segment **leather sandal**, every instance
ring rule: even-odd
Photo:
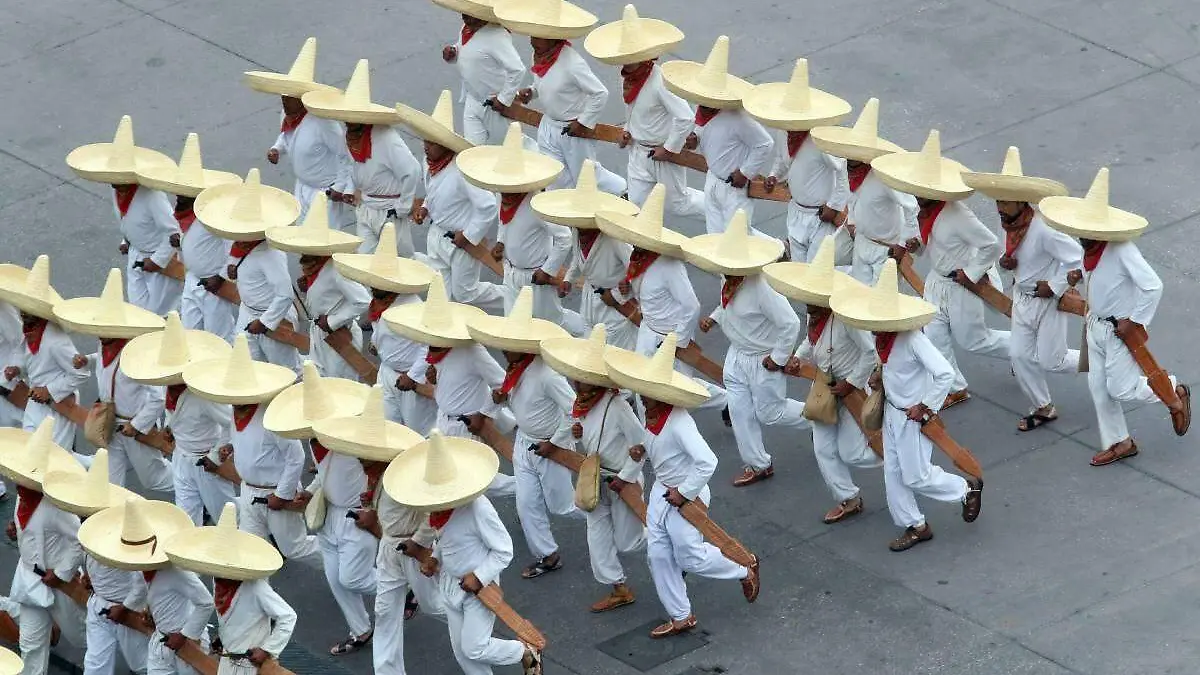
[[[650,633],[651,639],[660,639],[680,634],[694,629],[698,623],[694,615],[690,615],[685,619],[679,622],[673,621],[669,621],[654,628]]]
[[[527,645],[527,652],[523,655],[521,663],[524,675],[543,675],[543,659],[540,651],[534,647]]]
[[[920,530],[915,527],[908,527],[900,536],[889,543],[889,549],[894,552],[902,552],[908,550],[921,543],[931,540],[933,537],[932,528],[926,523]]]
[[[754,603],[759,595],[760,589],[760,576],[759,569],[760,565],[758,557],[752,554],[752,562],[748,569],[748,575],[741,582],[743,594],[748,603]]]
[[[1115,444],[1111,447],[1095,455],[1091,461],[1091,465],[1097,467],[1104,466],[1128,458],[1136,456],[1139,452],[1136,442],[1130,439],[1130,444],[1125,450],[1119,451],[1116,449],[1121,443]]]
[[[864,504],[861,495],[842,501],[839,505],[830,510],[824,515],[823,520],[824,524],[833,524],[841,521],[863,512]]]
[[[1175,390],[1183,406],[1181,411],[1171,413],[1172,422],[1175,433],[1179,436],[1185,435],[1190,427],[1191,417],[1190,388],[1186,385],[1179,384]]]
[[[613,610],[634,603],[636,598],[631,590],[627,585],[623,584],[615,585],[610,594],[590,606],[590,611],[594,613],[600,613]]]
[[[964,389],[959,391],[951,392],[945,399],[941,409],[944,410],[966,401],[970,399],[971,396],[968,390]]]
[[[732,482],[734,487],[745,487],[772,478],[774,474],[773,465],[762,470],[756,471],[750,468],[745,468],[742,474]]]
[[[420,606],[413,591],[409,591],[406,597],[404,611],[404,620],[407,621],[415,617],[419,611]]]
[[[967,477],[968,490],[963,502],[962,511],[962,517],[965,522],[972,523],[978,518],[981,509],[983,482],[981,478]]]
[[[345,640],[336,644],[331,648],[329,653],[334,656],[350,654],[359,650],[367,646],[371,641],[373,637],[373,631],[364,638],[356,636],[351,636]]]
[[[550,572],[556,571],[562,568],[562,560],[560,554],[556,553],[551,555],[537,560],[524,568],[521,573],[522,578],[527,579],[533,579]]]

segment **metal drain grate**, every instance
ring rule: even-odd
[[[699,629],[663,640],[650,639],[649,632],[662,622],[656,619],[596,645],[598,650],[619,661],[642,672],[646,672],[709,644],[709,632]]]

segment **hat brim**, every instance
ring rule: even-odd
[[[340,91],[332,86],[310,81],[295,79],[284,73],[280,73],[264,71],[245,71],[243,78],[243,83],[253,90],[263,93],[299,98],[306,93],[317,91]]]
[[[525,36],[549,39],[570,39],[585,36],[598,21],[596,16],[574,4],[564,1],[560,3],[561,10],[555,23],[546,23],[543,17],[538,16],[536,4],[515,0],[497,0],[493,7],[493,12],[501,24],[512,32]]]
[[[400,123],[400,118],[397,114],[395,108],[369,102],[365,105],[353,106],[346,104],[344,93],[339,90],[324,90],[305,93],[302,97],[303,106],[315,116],[353,124],[376,125],[385,125],[389,126]]]
[[[636,228],[636,216],[627,216],[622,214],[609,212],[598,212],[595,220],[602,233],[613,238],[640,248],[678,259],[684,256],[682,246],[688,239],[685,235],[663,227],[658,238],[649,236]]]
[[[878,137],[868,140],[855,133],[851,127],[823,126],[811,129],[810,136],[819,149],[828,154],[849,160],[870,163],[878,157],[906,151],[901,146]]]
[[[282,567],[283,559],[278,550],[265,539],[249,533],[213,526],[186,529],[166,539],[164,549],[171,564],[181,568],[201,575],[237,581],[249,581],[268,578]]]
[[[147,522],[155,538],[150,542],[139,545],[127,545],[121,540],[126,511],[124,504],[92,514],[78,529],[78,539],[81,546],[94,558],[104,565],[117,569],[133,571],[151,571],[167,567],[171,563],[165,552],[164,543],[177,533],[193,530],[193,523],[187,513],[172,503],[147,499],[138,505],[141,514]]]
[[[810,130],[815,127],[835,124],[851,112],[852,106],[846,101],[830,93],[810,87],[810,105],[807,110],[799,111],[784,106],[791,83],[777,82],[754,86],[742,101],[744,110],[765,125],[774,128],[789,131],[799,131]]]
[[[486,314],[483,310],[473,306],[456,303],[449,303],[449,325],[434,327],[426,325],[422,320],[426,302],[417,302],[390,308],[383,313],[382,318],[393,331],[404,337],[433,347],[450,348],[470,345],[474,342],[467,328],[468,323],[475,318]]]
[[[254,381],[251,385],[240,380],[240,386],[230,386],[224,380],[229,361],[229,357],[197,361],[190,364],[183,369],[183,378],[189,389],[204,398],[219,403],[237,405],[259,404],[270,400],[296,381],[296,375],[290,368],[263,362],[253,362],[251,365]]]
[[[599,210],[631,217],[636,216],[640,209],[636,204],[618,196],[602,192],[591,192],[581,195],[579,190],[571,188],[544,192],[535,195],[530,202],[530,206],[537,215],[548,222],[578,229],[597,229],[595,215]]]
[[[371,288],[399,294],[416,294],[426,292],[436,273],[430,266],[416,259],[393,257],[394,265],[393,270],[383,271],[377,267],[378,262],[374,254],[336,253],[333,257],[334,264],[339,273],[345,278]]]
[[[746,242],[744,255],[734,255],[728,250],[723,248],[723,233],[699,235],[684,242],[682,246],[686,261],[701,269],[714,274],[736,276],[746,276],[760,273],[765,265],[776,262],[784,253],[783,243],[773,238],[754,235],[749,236]]]
[[[468,323],[468,332],[473,340],[488,347],[504,351],[532,354],[539,354],[541,341],[569,337],[569,333],[559,325],[542,319],[533,319],[530,325],[516,329],[513,322],[508,317],[484,315],[475,318]]]
[[[392,460],[383,476],[383,486],[389,496],[399,504],[424,512],[447,510],[469,503],[485,492],[499,470],[499,461],[495,452],[487,445],[467,438],[444,437],[441,441],[445,453],[453,460],[456,470],[454,480],[438,485],[427,483],[424,478],[426,464],[431,442],[425,441],[411,448]]]
[[[140,496],[118,485],[106,482],[99,487],[86,472],[56,471],[48,472],[43,482],[42,491],[51,502],[60,509],[84,518],[109,508],[122,505],[131,498],[141,499]]]
[[[996,201],[1025,202],[1035,204],[1048,197],[1057,196],[1067,196],[1070,190],[1062,183],[1051,179],[1027,176],[1014,176],[1005,174],[965,172],[962,176],[964,184]]]
[[[335,229],[320,230],[316,232],[302,226],[287,226],[268,229],[265,236],[271,247],[282,251],[301,255],[330,256],[336,253],[354,253],[363,242],[360,237]]]
[[[291,193],[265,185],[258,188],[261,208],[261,219],[247,222],[234,216],[234,207],[238,199],[240,191],[246,189],[241,183],[216,186],[205,190],[196,199],[193,208],[198,220],[216,236],[235,241],[252,241],[265,239],[266,230],[293,225],[300,217],[300,204]]]
[[[97,143],[79,147],[69,153],[66,158],[66,163],[79,177],[90,181],[115,185],[125,185],[138,183],[138,177],[140,172],[158,168],[166,169],[176,167],[174,160],[162,153],[150,149],[134,146],[134,168],[127,170],[113,170],[110,166],[115,147],[113,143]]]
[[[158,362],[165,331],[159,331],[140,335],[127,344],[122,351],[120,361],[121,371],[129,378],[137,383],[158,386],[180,385],[184,383],[182,373],[186,365],[197,361],[218,358],[227,359],[232,352],[231,346],[223,338],[203,330],[187,329],[184,333],[189,357],[185,365],[169,365]]]
[[[222,185],[242,183],[242,177],[234,173],[204,169],[203,174],[202,184],[184,183],[179,181],[179,170],[175,167],[156,167],[137,171],[137,183],[148,188],[162,191],[170,194],[194,198],[206,189]]]
[[[102,298],[86,297],[66,300],[54,306],[54,314],[57,321],[69,330],[82,334],[101,338],[122,339],[131,339],[147,333],[162,330],[165,326],[165,320],[152,312],[128,303],[123,303],[123,323],[115,323],[110,319],[103,316]]]
[[[1121,242],[1135,239],[1143,233],[1149,224],[1147,219],[1136,214],[1109,206],[1106,220],[1099,221],[1084,213],[1084,200],[1079,198],[1055,196],[1044,199],[1039,203],[1038,208],[1047,224],[1059,231],[1077,238],[1101,241]]]
[[[634,21],[639,39],[637,44],[630,48],[622,46],[622,37],[625,21],[617,21],[600,26],[588,34],[584,42],[584,48],[592,57],[606,64],[620,66],[655,59],[681,44],[685,37],[682,31],[672,24],[663,20],[651,18],[639,18]]]
[[[917,330],[928,324],[936,314],[937,308],[923,299],[898,293],[898,301],[891,311],[883,314],[877,306],[873,306],[874,289],[862,285],[841,290],[830,297],[830,307],[843,323],[853,328],[871,332],[903,332]]]
[[[672,92],[696,104],[716,109],[734,109],[742,107],[743,98],[750,93],[754,85],[727,73],[724,87],[716,88],[703,85],[697,80],[704,64],[690,61],[670,61],[660,66],[665,85]]]
[[[557,373],[570,380],[611,389],[615,384],[608,374],[607,368],[603,363],[597,364],[589,363],[586,359],[589,353],[589,339],[567,337],[565,338],[545,340],[540,344],[540,355],[548,366]],[[606,353],[620,348],[609,345],[604,349]]]
[[[22,312],[44,319],[55,321],[53,310],[54,306],[62,302],[62,298],[53,288],[49,288],[49,296],[46,300],[28,294],[26,284],[29,270],[15,264],[0,264],[0,300],[9,303]]]
[[[24,663],[19,655],[8,649],[0,648],[0,675],[20,675],[23,671],[24,667]]]
[[[399,122],[410,129],[423,140],[435,143],[455,153],[460,153],[475,146],[467,139],[436,121],[432,116],[402,103],[397,103],[395,109]]]
[[[834,269],[832,275],[822,278],[810,279],[808,273],[811,263],[787,262],[771,263],[763,267],[762,273],[769,286],[777,292],[793,301],[816,306],[829,307],[834,288],[839,281],[849,285],[849,282],[860,283],[843,272]]]
[[[305,386],[302,381],[287,388],[274,397],[266,410],[263,420],[264,427],[269,431],[281,437],[292,439],[308,439],[314,436],[312,426],[317,420],[305,418],[304,390]],[[321,381],[324,402],[329,411],[328,417],[346,417],[356,415],[362,411],[371,387],[362,383],[336,377],[323,377]]]
[[[27,449],[33,432],[7,427],[0,427],[0,474],[19,485],[42,492],[44,477],[53,472],[60,472],[84,474],[85,470],[72,453],[54,444],[50,446],[48,459],[45,466],[35,466],[33,459]]]
[[[960,201],[972,195],[974,190],[962,181],[962,174],[969,171],[966,167],[956,161],[944,157],[940,159],[940,176],[937,180],[929,181],[920,176],[920,164],[925,160],[920,152],[905,152],[891,154],[872,160],[872,168],[884,183],[895,190],[921,198],[940,201]]]
[[[389,462],[399,455],[426,440],[419,433],[401,424],[389,421],[384,422],[385,438],[379,438],[366,427],[361,416],[330,418],[313,423],[312,429],[318,441],[331,451],[363,460],[379,462]]]
[[[469,0],[433,0],[433,3],[441,7],[460,14],[466,14],[469,16],[492,23],[497,22],[497,18],[491,6],[487,4],[472,2]]]
[[[630,390],[645,397],[671,405],[689,409],[699,406],[710,398],[708,391],[699,381],[673,370],[670,382],[661,382],[647,379],[644,375],[650,368],[651,358],[631,351],[623,350],[606,351],[605,358],[609,376],[619,387]]]
[[[499,193],[529,193],[538,191],[553,183],[565,167],[556,160],[539,153],[522,149],[523,170],[518,173],[496,170],[506,151],[502,146],[476,146],[456,155],[455,160],[456,164],[466,180],[477,187],[486,190]]]

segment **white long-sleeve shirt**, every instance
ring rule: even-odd
[[[344,126],[339,122],[307,114],[293,131],[280,133],[272,148],[278,151],[281,156],[290,156],[293,173],[298,181],[314,189],[321,190],[332,187],[341,191],[347,190],[352,182],[351,173],[351,160],[345,140]]]
[[[428,346],[401,336],[391,329],[386,322],[381,318],[374,322],[371,339],[380,360],[381,369],[386,368],[396,375],[407,373],[419,364],[425,364],[424,360],[428,350]],[[397,307],[422,301],[418,295],[399,294],[390,306]]]
[[[633,483],[640,479],[645,458],[636,462],[629,454],[630,448],[636,445],[645,445],[648,433],[625,398],[608,391],[579,421],[583,429],[582,445],[588,455],[599,454],[602,474],[606,476],[616,476],[626,482]]]
[[[872,169],[854,194],[848,220],[855,225],[856,235],[887,244],[901,244],[918,233],[917,217],[920,209],[914,196],[891,189],[879,177]]]
[[[214,602],[212,593],[195,573],[173,567],[167,567],[152,573],[152,578],[148,583],[147,603],[157,631],[165,635],[177,632],[192,640],[199,640],[214,609]]]
[[[363,285],[345,278],[336,268],[333,261],[328,259],[308,289],[305,298],[309,312],[315,317],[326,314],[329,327],[334,331],[353,322],[366,311],[372,298]]]
[[[428,514],[397,503],[383,490],[379,488],[377,515],[383,536],[380,542],[380,551],[394,552],[397,545],[412,538],[417,544],[426,548],[433,548],[436,540],[436,531],[429,525]]]
[[[77,539],[80,522],[78,517],[57,508],[44,497],[35,509],[26,526],[22,527],[18,519],[14,519],[17,531],[17,543],[21,562],[31,570],[36,567],[46,571],[54,570],[56,576],[63,581],[71,581],[84,562],[84,552]],[[18,494],[17,503],[18,511],[21,499]]]
[[[591,288],[611,289],[614,293],[618,285],[624,278],[633,248],[630,244],[618,240],[603,234],[598,234],[588,254],[584,256],[578,233],[572,229],[573,243],[570,267],[565,278],[573,282],[581,276]]]
[[[118,423],[126,419],[139,432],[148,433],[162,416],[165,403],[165,387],[142,384],[129,379],[119,368],[120,354],[109,365],[104,366],[99,353],[93,353],[87,357],[95,369],[99,400],[103,402],[114,402]]]
[[[835,316],[830,316],[815,344],[810,343],[807,336],[795,355],[800,358],[810,360],[821,370],[838,380],[846,380],[857,388],[867,390],[868,380],[878,361],[874,343],[870,333],[846,326]]]
[[[1163,286],[1160,278],[1132,242],[1109,242],[1106,247],[1096,268],[1087,274],[1088,315],[1104,319],[1111,316],[1119,319],[1126,318],[1147,327],[1153,318],[1163,293]]]
[[[86,556],[85,569],[89,577],[94,595],[109,604],[120,604],[137,612],[145,608],[147,599],[147,587],[141,572],[118,569],[104,565],[90,556]]]
[[[496,195],[471,184],[466,180],[455,163],[451,163],[434,176],[430,176],[427,164],[423,171],[426,193],[424,207],[428,210],[430,227],[439,229],[442,233],[461,231],[471,243],[478,244],[485,238],[498,221],[498,204]]]
[[[781,132],[782,136],[775,139],[776,163],[770,174],[778,177],[783,176],[786,180],[794,202],[803,206],[814,207],[827,206],[839,212],[846,207],[850,193],[845,159],[826,154],[817,146],[811,137],[806,137],[794,157],[788,154],[787,132]]]
[[[294,609],[272,588],[267,580],[243,581],[234,594],[230,607],[224,614],[218,613],[218,627],[224,650],[229,653],[242,653],[254,648],[261,648],[276,659],[289,642],[297,621],[297,615]]]
[[[189,390],[185,390],[177,399],[174,411],[166,410],[166,421],[174,436],[176,452],[185,452],[195,456],[207,455],[212,451],[230,442],[232,411],[231,405],[217,403],[196,395]]]
[[[15,366],[20,367],[24,360],[24,333],[19,310],[11,304],[0,301],[0,372],[9,366]],[[0,386],[11,389],[15,382],[5,381],[2,375],[0,375]]]
[[[441,563],[441,573],[458,579],[472,572],[484,586],[498,580],[501,573],[511,562],[513,555],[512,539],[490,501],[483,495],[468,504],[456,508],[440,532],[434,555]]]
[[[495,408],[491,395],[492,390],[499,387],[505,375],[505,371],[482,345],[474,343],[469,346],[452,348],[436,366],[437,380],[435,387],[435,398],[439,411],[451,418],[461,415],[469,415],[479,412],[490,414]],[[408,375],[417,382],[424,382],[428,364],[423,360],[415,363]]]
[[[747,276],[726,307],[718,306],[709,316],[723,328],[732,348],[744,353],[762,356],[769,354],[775,363],[783,366],[791,355],[799,337],[800,321],[794,309],[786,298],[770,287],[760,274]]]
[[[675,331],[679,345],[685,346],[693,340],[701,305],[682,261],[661,255],[637,278],[631,282],[634,297],[638,298],[644,325],[662,336]],[[614,296],[620,303],[628,299],[622,294],[616,292]]]
[[[232,264],[237,265],[237,285],[242,302],[239,307],[238,326],[243,327],[257,319],[273,331],[286,316],[293,303],[293,291],[287,265],[287,256],[283,251],[272,249],[263,242],[241,260],[230,259]]]
[[[126,214],[122,217],[117,206],[115,192],[112,203],[120,226],[120,231],[131,247],[160,266],[165,267],[175,253],[170,243],[171,235],[179,233],[180,229],[174,215],[174,209],[170,200],[166,193],[139,186],[135,192]],[[137,254],[131,250],[130,255]]]
[[[421,167],[401,135],[394,127],[383,125],[371,125],[371,156],[364,162],[360,163],[351,159],[351,172],[354,188],[359,191],[363,205],[375,209],[395,209],[398,214],[407,214],[411,209],[421,174]]]
[[[19,364],[26,383],[32,388],[42,386],[46,387],[54,401],[58,402],[77,392],[80,387],[90,378],[87,370],[73,368],[73,357],[79,353],[67,333],[55,323],[48,322],[44,331],[39,350],[36,354],[31,351],[27,342],[23,342],[23,363]]]
[[[1083,252],[1082,247],[1076,239],[1050,228],[1044,221],[1040,213],[1035,213],[1021,242],[1013,253],[1018,262],[1014,275],[1013,293],[1033,294],[1039,281],[1047,281],[1056,296],[1061,296],[1068,286],[1066,276],[1071,270],[1081,269]]]
[[[533,93],[541,104],[544,114],[555,120],[562,122],[575,120],[591,130],[598,122],[608,98],[608,91],[580,54],[569,45],[563,45],[557,59],[544,76],[533,75]]]
[[[356,509],[362,507],[361,494],[367,490],[367,477],[360,461],[351,456],[329,451],[317,464],[318,474],[306,490],[315,494],[317,488],[323,489],[325,501],[332,506],[348,509]]]
[[[197,219],[188,229],[187,233],[182,233],[180,242],[181,260],[189,274],[201,279],[216,276],[225,276],[226,267],[232,242],[216,236]]]
[[[527,195],[508,224],[499,224],[498,242],[504,244],[504,256],[511,266],[523,270],[540,269],[553,277],[566,262],[571,251],[572,239],[570,228],[542,220],[530,207],[531,195]]]
[[[696,131],[699,141],[698,150],[707,160],[709,172],[724,181],[736,170],[741,170],[742,174],[750,178],[767,172],[771,166],[774,142],[770,134],[761,124],[740,109],[736,110],[723,110],[703,126],[697,126]]]
[[[902,410],[923,402],[934,413],[939,410],[952,389],[954,378],[953,367],[922,331],[908,331],[897,335],[887,362],[882,367],[883,384],[888,403]]]
[[[300,479],[305,460],[304,451],[300,441],[281,437],[266,430],[262,423],[267,406],[263,404],[258,407],[252,419],[241,432],[233,425],[230,439],[234,449],[234,465],[245,484],[260,486],[276,486],[273,494],[282,499],[289,500],[294,498],[300,486]]]
[[[683,408],[673,408],[667,421],[657,436],[647,431],[645,447],[657,480],[668,487],[675,487],[687,500],[696,499],[703,491],[717,467],[717,457],[698,430],[690,413]],[[662,498],[653,494],[650,498]]]
[[[995,265],[1004,251],[998,237],[976,217],[974,213],[961,202],[948,202],[935,220],[927,244],[920,253],[928,255],[931,265],[931,275],[943,276],[962,268],[971,281],[977,281]]]
[[[508,404],[516,420],[517,426],[525,435],[537,440],[547,440],[559,447],[570,448],[574,446],[569,420],[575,397],[575,393],[565,378],[551,369],[540,357],[535,357],[533,361],[524,371],[509,395]],[[516,447],[513,451],[524,450]]]
[[[496,97],[503,105],[511,105],[524,79],[526,68],[512,42],[512,35],[500,25],[489,23],[477,30],[466,45],[462,43],[461,34],[456,42],[457,56],[455,63],[463,82],[462,94],[481,102]]]
[[[677,153],[681,151],[687,138],[694,128],[694,113],[687,101],[668,90],[663,82],[660,67],[655,64],[649,77],[633,102],[627,105],[627,120],[625,128],[637,143],[643,145],[661,145],[668,151]],[[633,146],[630,152],[647,152],[644,148]]]

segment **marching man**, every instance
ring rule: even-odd
[[[1014,273],[1011,335],[1009,348],[1013,371],[1019,386],[1031,404],[1030,412],[1017,423],[1019,431],[1029,431],[1059,418],[1046,379],[1046,373],[1078,373],[1080,352],[1067,347],[1068,316],[1057,310],[1058,299],[1070,288],[1067,279],[1069,271],[1080,269],[1084,252],[1079,243],[1067,234],[1055,231],[1046,224],[1036,206],[1043,198],[1068,195],[1066,186],[1054,180],[1023,175],[1018,148],[1010,146],[1000,173],[964,173],[965,184],[994,199],[1005,235],[1005,253],[999,261],[1000,266]]]
[[[512,105],[517,96],[526,71],[525,66],[514,46],[510,32],[500,25],[493,11],[492,2],[472,0],[434,0],[436,4],[461,14],[463,26],[458,41],[443,48],[442,57],[446,62],[455,64],[462,80],[460,101],[463,105],[463,136],[472,145],[497,145],[502,143],[510,122],[499,112]]]
[[[24,340],[20,310],[9,303],[0,299],[0,374],[9,365],[23,362]],[[20,428],[24,413],[22,408],[17,406],[10,398],[14,392],[24,386],[17,377],[10,378],[6,375],[0,375],[0,427],[11,427]],[[10,274],[20,277],[27,275],[28,271],[11,264],[1,264],[0,275]],[[0,496],[6,493],[0,490]]]
[[[906,530],[889,544],[890,551],[901,552],[932,539],[933,533],[916,501],[917,494],[943,502],[962,503],[962,519],[968,523],[976,521],[981,508],[983,480],[950,474],[931,462],[932,442],[920,432],[922,425],[937,414],[945,401],[954,378],[954,369],[921,329],[938,313],[937,306],[918,298],[898,293],[896,264],[894,260],[887,260],[875,287],[844,285],[836,289],[830,300],[832,311],[847,326],[874,333],[881,367],[870,376],[873,391],[882,388],[885,399],[883,408],[884,477],[889,510],[896,525]]]
[[[1145,218],[1109,205],[1109,171],[1102,167],[1084,199],[1057,196],[1044,199],[1039,208],[1047,224],[1059,231],[1080,239],[1083,249],[1083,269],[1069,272],[1068,283],[1074,285],[1086,277],[1087,315],[1085,319],[1089,388],[1097,414],[1102,450],[1091,459],[1092,466],[1101,466],[1137,455],[1138,448],[1126,425],[1122,402],[1163,400],[1167,405],[1175,433],[1181,437],[1189,430],[1191,418],[1190,388],[1160,370],[1153,381],[1147,379],[1130,346],[1145,341],[1147,328],[1162,297],[1162,282],[1132,241],[1149,225]]]

